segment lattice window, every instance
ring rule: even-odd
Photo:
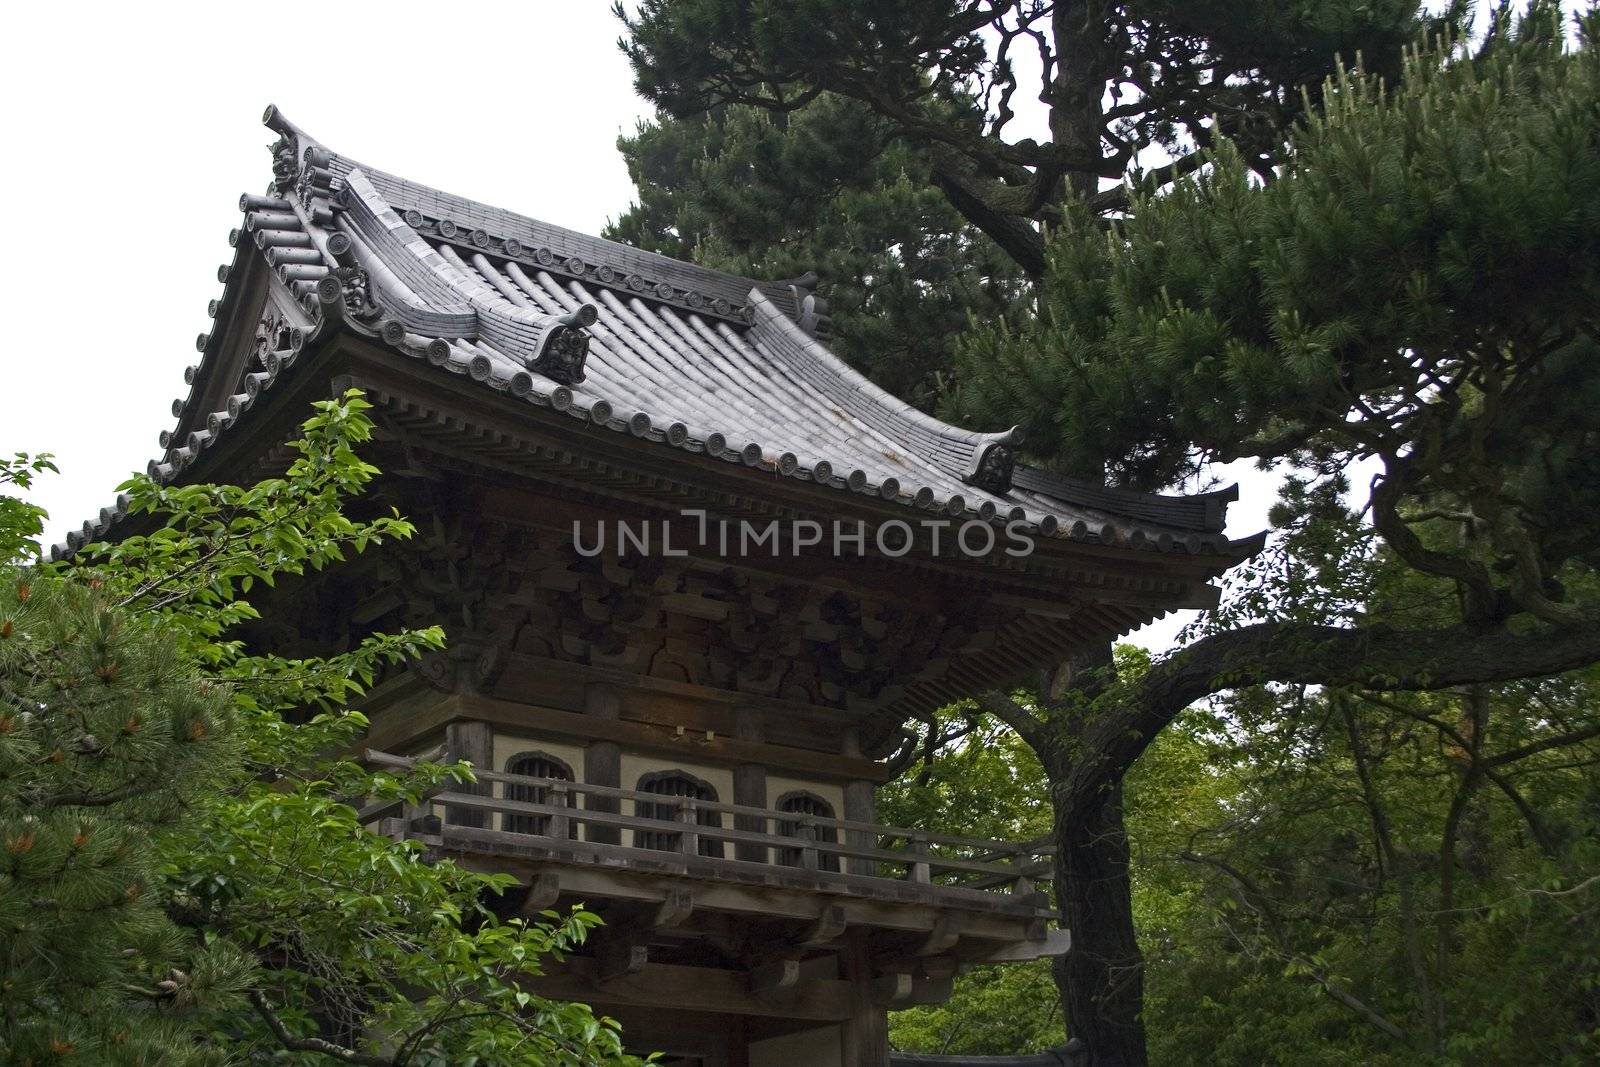
[[[779,798],[776,807],[780,812],[831,820],[836,817],[832,806],[816,794],[798,791],[786,794]],[[802,849],[781,848],[777,850],[777,862],[782,865],[799,867],[802,863]],[[840,871],[839,856],[821,851],[818,855],[818,870],[836,872]],[[801,828],[799,821],[779,820],[776,825],[777,834],[789,837],[799,837]],[[837,829],[830,826],[813,826],[816,841],[828,843],[838,843]]]
[[[642,776],[636,787],[638,791],[665,796],[717,802],[716,790],[708,783],[680,771],[651,772]],[[635,847],[676,852],[682,850],[681,833],[657,830],[636,830],[634,837]],[[635,810],[638,817],[671,821],[678,821],[678,804],[636,801]],[[698,855],[720,858],[724,856],[723,841],[702,835],[698,843]],[[700,826],[722,828],[720,812],[701,809],[696,812],[696,821]]]
[[[505,772],[509,774],[566,781],[575,781],[571,767],[565,762],[546,753],[534,751],[517,754],[506,762]],[[552,817],[547,815],[504,814],[502,824],[503,830],[547,837]],[[504,783],[505,799],[540,804],[552,803],[551,787],[519,783]],[[578,838],[576,821],[568,820],[567,836],[572,839]],[[567,792],[564,806],[576,807],[574,794]]]

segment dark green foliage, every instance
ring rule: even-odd
[[[499,920],[490,905],[513,879],[470,872],[364,828],[351,798],[416,802],[428,786],[472,776],[469,767],[423,765],[403,776],[372,772],[347,757],[368,723],[345,706],[386,668],[443,645],[438,628],[374,635],[336,654],[294,660],[251,652],[234,634],[257,613],[245,597],[256,585],[334,565],[386,539],[410,536],[412,526],[395,514],[358,521],[343,510],[377,473],[356,451],[373,433],[366,402],[355,393],[317,404],[283,476],[248,485],[161,486],[142,476],[128,482],[131,534],[114,544],[85,546],[69,564],[34,563],[38,510],[0,496],[0,602],[0,1063],[38,1066],[331,1062],[424,1066],[625,1064],[616,1027],[583,1007],[534,997],[521,983],[580,941],[598,917],[580,910],[534,922]],[[24,483],[30,464],[0,464],[0,482]]]
[[[954,341],[972,318],[989,322],[1009,314],[1018,299],[1021,273],[995,246],[960,217],[931,182],[927,160],[906,142],[891,139],[885,123],[849,99],[827,94],[795,113],[778,115],[739,105],[681,119],[663,118],[618,141],[638,190],[639,202],[607,230],[608,237],[726,271],[760,279],[790,278],[815,270],[832,319],[831,348],[891,391],[925,405],[934,398],[952,361]]]
[[[232,700],[226,689],[203,679],[152,621],[119,608],[107,589],[12,573],[0,581],[0,1049],[7,1063],[202,1063],[216,1060],[182,1036],[198,1001],[238,992],[246,969],[229,945],[203,946],[168,918],[155,841],[189,816],[188,808],[220,784],[220,773],[238,756]]]
[[[975,709],[960,706],[945,710],[934,727],[949,739],[937,759],[915,768],[885,788],[878,797],[878,817],[889,824],[1002,840],[1031,841],[1050,834],[1048,786],[1040,763],[1016,735],[990,720],[978,717]],[[982,967],[958,977],[951,1000],[941,1006],[911,1008],[891,1015],[890,1041],[896,1049],[929,1053],[992,1055],[1037,1052],[1060,1046],[1065,1039],[1059,1000],[1047,960]]]
[[[1595,991],[1600,980],[1600,886],[1592,879],[1600,853],[1591,799],[1600,783],[1593,740],[1561,744],[1561,739],[1599,726],[1593,674],[1490,690],[1481,754],[1517,797],[1484,780],[1469,781],[1465,751],[1450,735],[1473,721],[1465,696],[1376,697],[1366,694],[1243,693],[1228,703],[1225,717],[1193,716],[1188,740],[1180,728],[1165,735],[1130,777],[1129,823],[1136,847],[1136,901],[1148,971],[1147,1024],[1154,1063],[1439,1064],[1591,1062],[1600,1047]],[[1152,787],[1148,773],[1184,746],[1193,751],[1190,773]],[[1529,703],[1550,710],[1556,721],[1530,720]],[[1526,745],[1554,743],[1545,753],[1515,758]],[[1359,751],[1373,789],[1365,790],[1354,752]],[[1344,713],[1350,713],[1361,748],[1353,749]]]
[[[1443,440],[1494,430],[1467,397],[1490,388],[1515,395],[1516,407],[1495,398],[1517,427],[1558,403],[1573,412],[1573,380],[1589,363],[1600,241],[1596,52],[1588,46],[1563,59],[1543,11],[1469,61],[1444,48],[1412,58],[1398,90],[1365,76],[1342,75],[1331,85],[1327,112],[1304,121],[1283,174],[1263,188],[1235,148],[1220,145],[1208,173],[1140,204],[1109,236],[1091,220],[1075,218],[1052,243],[1053,268],[1037,321],[1021,332],[981,331],[963,355],[961,412],[988,425],[1025,421],[1033,451],[1062,465],[1106,460],[1123,482],[1154,485],[1175,483],[1206,457],[1372,454],[1432,435]]]
[[[1401,49],[1423,29],[1417,3],[1400,0],[1355,4],[1345,0],[1206,0],[1200,3],[1003,0],[917,0],[885,3],[856,0],[646,0],[631,14],[619,4],[629,35],[624,41],[640,93],[675,120],[743,104],[779,116],[801,113],[825,94],[851,100],[887,136],[915,147],[928,161],[931,181],[967,221],[989,235],[1024,271],[1037,276],[1046,268],[1039,222],[1056,223],[1068,192],[1089,200],[1096,211],[1122,209],[1135,183],[1163,184],[1197,164],[1196,150],[1220,131],[1235,139],[1255,166],[1267,169],[1280,155],[1283,132],[1304,109],[1301,85],[1317,86],[1331,69],[1335,54],[1364,54],[1377,72],[1395,71]],[[1167,157],[1154,169],[1128,181],[1153,148]],[[1102,177],[1125,184],[1100,190]]]

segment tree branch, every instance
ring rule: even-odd
[[[250,989],[247,994],[248,999],[283,1048],[288,1051],[318,1053],[346,1063],[365,1065],[369,1067],[393,1067],[394,1061],[389,1058],[362,1053],[319,1038],[312,1037],[302,1038],[291,1034],[269,1004],[262,989]]]
[[[1048,741],[1044,723],[1007,695],[997,690],[991,690],[978,695],[976,701],[984,710],[992,714],[1012,730],[1034,750],[1042,752]]]
[[[1082,756],[1074,761],[1071,790],[1087,797],[1121,775],[1166,726],[1189,705],[1220,691],[1263,683],[1358,686],[1377,691],[1433,691],[1477,683],[1497,683],[1560,673],[1600,661],[1600,624],[1564,629],[1545,627],[1520,632],[1477,630],[1463,625],[1433,629],[1358,628],[1294,623],[1260,623],[1208,636],[1152,666],[1136,683],[1111,690],[1103,700],[1116,702],[1110,713],[1097,715],[1081,736]]]

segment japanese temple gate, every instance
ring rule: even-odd
[[[369,808],[368,823],[472,868],[513,873],[521,886],[501,907],[525,916],[582,902],[606,920],[581,953],[533,984],[536,992],[584,1001],[621,1020],[630,1046],[705,1067],[886,1064],[888,1010],[942,1001],[961,968],[1067,952],[1045,892],[1052,864],[1040,843],[979,840],[878,824],[873,795],[909,754],[906,722],[1216,594],[1207,583],[1256,547],[1222,536],[1228,492],[1175,498],[1121,491],[1031,468],[1018,460],[1015,433],[974,433],[931,418],[880,390],[827,350],[828,314],[813,277],[753,282],[555,227],[379,172],[327,149],[269,108],[265,123],[277,134],[269,191],[245,197],[200,352],[150,473],[162,481],[245,481],[283,469],[283,446],[314,401],[361,388],[380,428],[368,457],[385,472],[359,507],[398,507],[419,534],[269,596],[250,639],[289,655],[349,646],[373,631],[442,623],[449,649],[385,678],[367,697],[367,760],[390,767],[421,759],[470,759],[479,779],[411,807]],[[69,539],[73,548],[126,521],[115,507]]]

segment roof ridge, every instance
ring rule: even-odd
[[[492,241],[514,257],[521,251],[549,250],[550,258],[539,265],[555,270],[576,260],[584,280],[669,300],[668,290],[681,291],[690,310],[748,322],[740,303],[751,289],[761,291],[812,336],[828,333],[827,303],[815,295],[818,277],[813,270],[793,279],[760,279],[726,272],[547,222],[515,211],[411,181],[332,150],[288,119],[275,105],[267,105],[262,122],[287,142],[275,171],[282,193],[293,185],[301,162],[320,152],[319,166],[330,175],[329,193],[338,193],[351,172],[361,171],[383,199],[395,208],[412,228],[442,240],[487,249]],[[636,278],[648,284],[632,284]]]

